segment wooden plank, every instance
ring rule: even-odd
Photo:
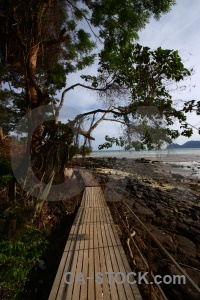
[[[102,223],[101,225],[102,238],[103,242],[104,248],[105,263],[107,271],[108,272],[113,272],[113,268],[112,264],[111,259],[109,248],[112,245],[109,245],[110,240],[109,242],[108,240],[105,231],[105,227]],[[110,290],[110,293],[111,299],[116,300],[118,299],[118,295],[116,286],[114,282],[115,281],[112,281],[109,286]]]
[[[74,221],[76,221],[76,225],[74,225],[74,232],[70,231],[70,234],[64,251],[67,253],[67,260],[64,266],[63,267],[63,274],[60,279],[61,281],[60,286],[58,292],[57,299],[62,299],[64,293],[72,293],[73,284],[72,286],[72,284],[69,285],[64,282],[64,277],[63,277],[66,272],[70,272],[72,269],[72,265],[74,265],[74,261],[76,261],[77,255],[77,251],[74,250],[77,248],[77,241],[80,230],[80,224],[82,220],[84,211],[82,210],[84,209],[79,209],[78,214],[78,218]],[[59,278],[59,276],[57,273],[57,277]],[[71,240],[71,244],[70,242]]]
[[[86,187],[100,186],[98,185],[100,185],[97,179],[95,179],[92,173],[93,172],[83,170],[79,170],[79,172],[83,180]]]
[[[72,280],[75,281],[77,265],[78,263],[79,251],[81,238],[83,227],[83,225],[78,225],[78,230],[76,242],[76,245],[73,251],[73,259],[71,265],[68,267],[70,267],[70,271],[73,273]],[[70,284],[67,286],[66,297],[65,299],[72,299],[73,296],[73,292],[77,285],[76,286],[74,282],[73,284]],[[65,271],[67,267],[66,265],[65,269]]]
[[[50,300],[54,300],[58,298],[57,297],[58,292],[61,282],[61,281],[63,277],[63,266],[66,264],[67,260],[68,256],[69,258],[68,252],[64,252],[63,256],[62,256],[58,270],[52,287],[50,294],[48,299]],[[64,290],[64,287],[63,288]]]
[[[98,230],[96,226],[96,224],[92,225],[94,226],[94,261],[95,271],[95,275],[97,272],[101,272],[100,265],[99,251],[98,238],[98,232],[97,232]],[[95,281],[95,291],[96,299],[102,299],[102,288],[101,284],[97,284]]]
[[[82,221],[80,222],[89,223],[98,223],[98,222],[111,224],[112,223],[113,225],[113,221],[108,212],[109,212],[109,208],[107,207],[98,208],[96,207],[86,207],[83,212]]]
[[[71,270],[71,263],[73,262],[74,256],[74,250],[68,250],[70,251],[65,251],[64,254],[66,254],[67,259],[64,265],[65,268],[63,268],[62,262],[61,260],[61,265],[62,275],[58,272],[56,276],[60,282],[59,288],[58,288],[57,292],[57,297],[51,299],[62,299],[63,295],[65,294],[68,287],[64,280],[64,276],[66,272],[70,272]],[[55,289],[55,286],[54,287]]]
[[[84,244],[86,236],[86,225],[84,224],[82,224],[80,230],[79,248],[79,251],[77,248],[78,254],[78,259],[76,267],[76,271],[75,269],[72,269],[75,275],[75,278],[78,278],[79,273],[82,273],[83,276],[83,268],[84,250]],[[79,282],[74,284],[73,295],[70,299],[75,300],[79,299],[81,297],[79,297],[82,285],[84,285],[84,281],[79,281]],[[87,279],[83,277],[83,280],[85,280]]]
[[[126,265],[122,259],[121,254],[123,252],[123,248],[122,247],[119,243],[118,239],[116,237],[113,232],[113,227],[109,226],[108,229],[110,233],[110,236],[114,243],[118,244],[118,246],[115,246],[114,249],[114,254],[116,258],[118,265],[119,272],[122,272],[126,276],[130,271],[131,273],[131,269],[128,263],[127,258],[126,260]],[[126,298],[130,300],[134,299],[133,291],[131,288],[130,284],[125,279],[125,283],[124,281],[123,285],[126,296]],[[120,254],[119,247],[121,251],[121,253]]]
[[[90,224],[89,227],[89,271],[88,273],[90,278],[92,279],[88,279],[88,289],[89,291],[88,296],[88,300],[94,300],[95,298],[95,284],[94,279],[95,275],[94,262],[94,228],[93,224]]]
[[[110,233],[109,231],[109,227],[111,227],[106,225],[108,224],[105,224],[105,232],[108,240],[111,245],[111,247],[109,247],[110,254],[113,268],[113,271],[115,274],[121,271],[116,258],[114,250],[114,246],[116,246],[116,241],[111,239]],[[126,294],[124,288],[122,284],[116,284],[117,289],[118,293],[118,299],[126,299]]]
[[[125,271],[127,275],[128,272],[131,272],[131,269],[126,256],[124,250],[122,246],[119,246],[119,252],[124,265],[124,273]],[[134,295],[134,298],[131,298],[129,299],[142,300],[142,298],[138,288],[137,284],[130,284],[130,286]],[[116,241],[120,242],[116,229],[116,228],[114,224],[112,226],[111,224],[110,231],[111,229],[115,237]],[[132,275],[131,281],[134,281],[134,277]]]
[[[68,265],[72,258],[72,252],[69,252],[69,250],[75,248],[77,230],[78,230],[76,225],[72,225],[70,232],[69,237],[66,244],[59,266],[53,285],[49,298],[49,300],[53,300],[56,299],[57,295],[59,290],[64,290],[64,284],[65,286],[63,279],[64,271],[63,267],[64,265]],[[75,219],[76,222],[79,222],[81,218],[81,211],[79,211]],[[70,237],[71,235],[71,239]]]
[[[104,250],[104,247],[102,235],[101,225],[100,222],[97,226],[98,230],[98,234],[99,248],[100,261],[101,267],[101,271],[103,275],[102,277],[103,283],[103,299],[106,300],[110,300],[110,287],[108,281],[107,275],[106,274],[107,270],[105,262],[106,258]]]
[[[86,281],[86,284],[82,284],[81,289],[80,296],[80,300],[87,300],[88,298],[88,282],[87,277],[89,276],[88,272],[89,268],[89,229],[89,224],[86,224],[85,227],[85,237],[84,246],[83,261],[83,265],[82,272],[84,277]]]

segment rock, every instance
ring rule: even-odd
[[[199,214],[198,212],[193,212],[192,211],[191,216],[194,221],[198,221],[200,219]]]
[[[184,224],[179,222],[180,223],[177,223],[176,229],[181,231],[184,232],[189,232],[190,231],[188,226]]]
[[[136,159],[136,162],[139,163],[150,163],[151,161],[147,159],[143,158],[140,158]]]
[[[184,222],[185,223],[190,226],[197,228],[196,229],[200,230],[200,224],[196,222],[192,221],[194,220],[184,218],[183,220]]]
[[[164,211],[161,209],[157,209],[155,212],[157,216],[162,217],[166,217],[166,215],[165,211]]]
[[[200,205],[192,205],[192,208],[200,212]]]
[[[176,221],[172,221],[168,223],[168,228],[175,229],[177,225],[177,222]]]
[[[138,214],[143,215],[147,217],[154,218],[155,216],[155,215],[152,210],[137,203],[135,203],[135,210]]]
[[[182,213],[186,215],[190,215],[190,213],[188,209],[184,207],[183,208],[179,208],[179,211]]]
[[[195,259],[196,255],[196,249],[197,251],[195,244],[189,239],[183,236],[179,235],[177,235],[176,238],[177,239],[179,248],[183,251],[180,251],[187,257],[194,257]]]
[[[164,247],[168,250],[172,251],[174,254],[176,251],[176,246],[171,236],[163,231],[162,231],[159,229],[155,227],[154,227],[152,231],[151,231],[152,233]]]
[[[173,294],[171,295],[173,295],[171,299],[181,300],[186,299],[194,300],[198,300],[199,298],[198,292],[192,291],[186,283],[185,285],[182,277],[182,279],[181,284],[177,282],[173,284],[171,284],[167,286],[169,291],[171,290]],[[183,275],[178,271],[174,265],[171,265],[170,270],[171,277],[172,276],[174,276],[181,275],[179,276]],[[176,278],[178,277],[174,277],[172,278]],[[190,275],[190,274],[187,275],[191,276]],[[188,273],[188,269],[187,272]],[[192,277],[194,277],[193,275]],[[191,272],[191,269],[190,270]],[[193,270],[192,271],[193,273]]]

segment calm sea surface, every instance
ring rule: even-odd
[[[91,155],[89,156],[94,157],[116,157],[120,158],[124,157],[128,158],[153,157],[157,157],[159,158],[171,155],[183,155],[187,156],[192,155],[196,155],[196,156],[200,155],[200,148],[183,148],[179,149],[167,149],[148,151],[149,150],[138,151],[130,150],[132,151],[116,150],[109,150],[93,151]]]

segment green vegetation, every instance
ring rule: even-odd
[[[2,154],[0,154],[0,188],[1,188],[9,184],[14,177],[13,174],[11,166],[9,159]]]
[[[89,156],[92,152],[92,147],[90,146],[85,146],[84,145],[75,147],[76,148],[75,153],[81,155],[83,156],[81,157]]]
[[[23,229],[11,239],[4,239],[0,244],[0,266],[1,264],[0,273],[0,288],[3,289],[9,299],[19,299],[22,292],[26,283],[29,273],[38,262],[42,254],[47,247],[48,243],[44,238],[44,234],[40,232],[32,227],[28,228]]]
[[[0,68],[1,92],[2,96],[0,102],[2,109],[0,119],[4,132],[9,132],[18,121],[22,114],[28,112],[26,122],[16,128],[20,132],[28,131],[27,144],[31,151],[27,150],[18,167],[24,175],[21,180],[25,180],[27,172],[26,163],[29,159],[30,153],[34,172],[40,180],[45,176],[45,182],[49,182],[53,173],[62,173],[73,155],[71,146],[78,146],[80,136],[84,136],[85,144],[94,139],[92,132],[103,120],[118,122],[122,124],[124,131],[121,141],[126,150],[136,146],[159,149],[164,142],[170,142],[181,134],[188,136],[192,135],[192,130],[187,123],[185,113],[194,109],[199,104],[195,100],[191,100],[178,110],[174,105],[170,90],[170,85],[178,83],[191,75],[192,71],[185,68],[177,50],[159,48],[154,51],[137,43],[138,33],[149,21],[153,17],[158,20],[164,14],[170,11],[175,4],[174,0],[127,1],[107,0],[95,1],[64,1],[43,1],[30,0],[11,1],[1,0],[0,35],[2,43],[0,50],[1,59]],[[81,87],[97,93],[102,102],[97,109],[77,115],[74,119],[62,124],[58,120],[67,93],[77,87]],[[83,74],[72,86],[66,87],[67,79],[71,74],[92,65],[97,57],[99,61],[97,76]],[[171,126],[177,118],[183,131],[171,130]],[[152,106],[158,110],[152,114],[148,113]],[[58,91],[62,91],[61,99],[57,98]],[[3,83],[9,84],[10,90],[5,87]],[[98,50],[98,42],[103,46]],[[146,115],[142,112],[140,108],[144,108]]]
[[[45,227],[43,206],[46,205],[45,221],[50,214],[50,221],[57,207],[55,203],[51,211],[46,201],[52,184],[64,182],[64,170],[71,165],[72,157],[79,152],[83,157],[91,153],[90,141],[94,139],[92,132],[103,121],[119,122],[124,127],[124,134],[119,138],[106,136],[106,143],[99,148],[110,147],[114,143],[128,149],[160,148],[165,141],[170,142],[179,135],[189,136],[193,133],[187,122],[185,113],[195,110],[199,113],[199,102],[193,100],[186,102],[180,110],[174,105],[169,87],[192,75],[192,71],[185,68],[177,51],[159,48],[152,50],[137,43],[138,33],[153,17],[158,20],[164,14],[170,11],[175,4],[175,0],[122,0],[40,0],[0,0],[0,151],[0,218],[1,230],[0,279],[1,289],[8,299],[18,298],[23,289],[28,275],[47,246],[46,240],[50,229]],[[97,94],[100,101],[94,104],[95,109],[78,115],[61,123],[59,119],[66,95],[77,87],[81,87]],[[69,75],[82,69],[83,75],[72,85],[67,87]],[[96,76],[84,74],[84,70],[94,63],[98,59],[98,68]],[[182,132],[171,130],[171,126],[177,119],[180,123]],[[12,172],[10,162],[10,147],[12,143],[14,164]],[[15,139],[11,140],[9,136],[15,129]],[[6,224],[13,224],[16,219],[13,229],[6,228]],[[84,138],[84,146],[80,146],[80,137]],[[25,119],[19,123],[23,115],[27,115]],[[31,194],[37,189],[37,197]],[[60,90],[61,98],[57,98]],[[55,221],[50,226],[55,227]],[[35,175],[37,181],[33,180]]]

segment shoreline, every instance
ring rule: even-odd
[[[197,153],[192,153],[194,154],[189,153],[191,154],[180,154],[160,155],[143,156],[137,157],[111,156],[105,156],[107,155],[101,156],[91,156],[86,159],[97,160],[104,160],[106,161],[111,159],[112,160],[116,162],[117,161],[123,160],[134,161],[140,161],[140,160],[144,162],[153,164],[158,163],[165,168],[167,168],[167,171],[172,173],[173,174],[179,174],[185,177],[198,178],[200,179],[200,152],[198,156]]]

